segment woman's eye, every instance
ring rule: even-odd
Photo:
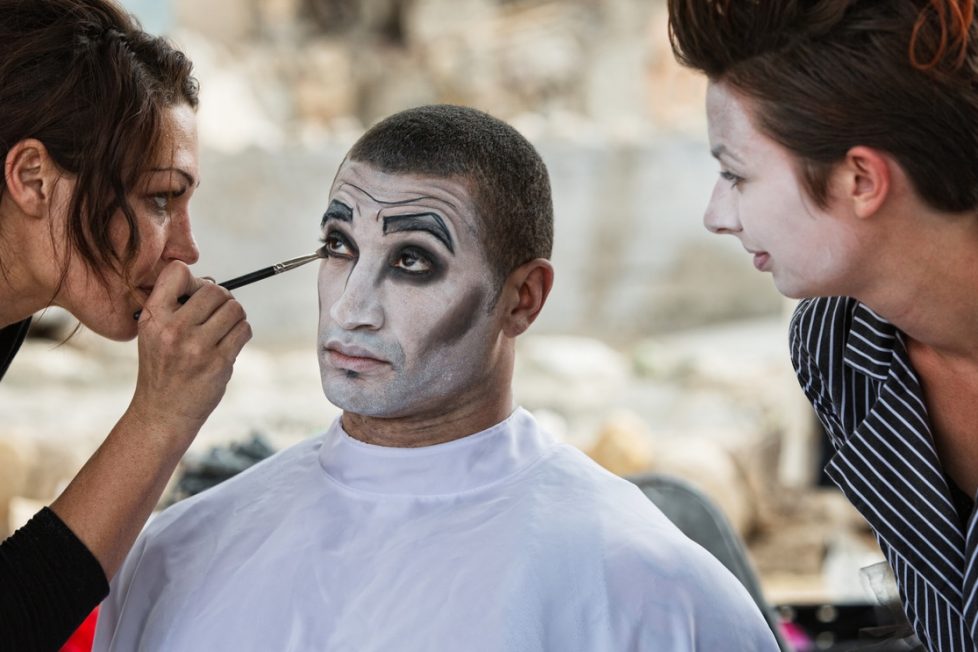
[[[743,180],[743,178],[730,172],[726,171],[721,171],[720,174],[721,178],[722,178],[730,183],[732,187],[736,188]]]
[[[148,198],[150,206],[159,213],[168,213],[174,200],[183,195],[186,191],[186,187],[178,190],[171,190],[160,192],[150,194]]]
[[[160,212],[168,212],[169,207],[173,196],[171,193],[158,193],[150,196],[150,202],[155,209]]]
[[[429,272],[433,269],[433,265],[430,259],[419,252],[412,250],[405,250],[399,253],[399,254],[394,262],[394,266],[405,272],[413,274],[425,274]]]

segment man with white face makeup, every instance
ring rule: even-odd
[[[156,519],[136,545],[101,612],[97,650],[172,650],[499,651],[776,650],[773,635],[745,590],[715,559],[683,536],[633,485],[604,471],[577,450],[553,440],[524,409],[514,408],[511,386],[516,338],[534,322],[551,288],[552,205],[546,168],[533,147],[511,127],[477,110],[434,105],[401,112],[373,127],[354,146],[336,175],[322,223],[323,255],[318,283],[320,306],[318,353],[324,394],[344,412],[325,434],[290,448],[209,491],[180,503]]]
[[[418,446],[459,438],[458,426],[445,427],[455,411],[480,430],[507,417],[510,408],[499,404],[499,395],[508,391],[507,342],[496,335],[505,324],[490,308],[500,289],[481,248],[479,218],[463,182],[452,179],[427,179],[414,175],[384,173],[366,163],[351,160],[341,165],[323,222],[325,260],[320,277],[320,365],[324,391],[331,401],[346,410],[344,424],[352,436],[372,444]],[[509,291],[526,293],[515,306],[522,324],[507,324],[510,330],[525,328],[540,308],[552,282],[552,268],[542,256],[536,256],[509,281]],[[430,414],[442,435],[403,426]],[[457,397],[454,406],[444,403],[447,396]]]

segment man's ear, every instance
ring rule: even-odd
[[[22,212],[33,217],[46,217],[54,192],[54,187],[62,173],[54,162],[43,143],[35,139],[25,139],[15,144],[8,152],[5,160],[4,171],[5,191]]]
[[[503,330],[508,337],[515,337],[525,332],[535,320],[543,307],[553,285],[554,277],[553,267],[549,260],[538,258],[523,264],[511,273],[504,283],[502,301],[506,301]]]
[[[879,150],[864,146],[857,146],[850,149],[836,171],[838,195],[848,202],[855,216],[859,218],[867,218],[875,215],[891,193],[891,160]]]

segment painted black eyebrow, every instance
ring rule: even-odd
[[[388,216],[383,218],[383,231],[385,235],[390,233],[410,231],[423,231],[432,235],[444,244],[449,251],[454,254],[453,240],[443,220],[438,214],[430,213],[423,213]]]
[[[353,221],[353,211],[351,207],[337,200],[333,200],[330,204],[323,216],[321,224],[321,228],[325,226],[326,222],[333,219],[349,223]]]

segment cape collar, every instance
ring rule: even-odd
[[[424,496],[446,496],[479,489],[501,482],[529,467],[556,445],[555,439],[539,428],[530,413],[518,407],[507,419],[488,429],[447,443],[418,448],[400,448],[371,445],[352,438],[343,430],[339,417],[325,434],[319,456],[320,464],[328,476],[337,483],[357,492],[385,495]]]

